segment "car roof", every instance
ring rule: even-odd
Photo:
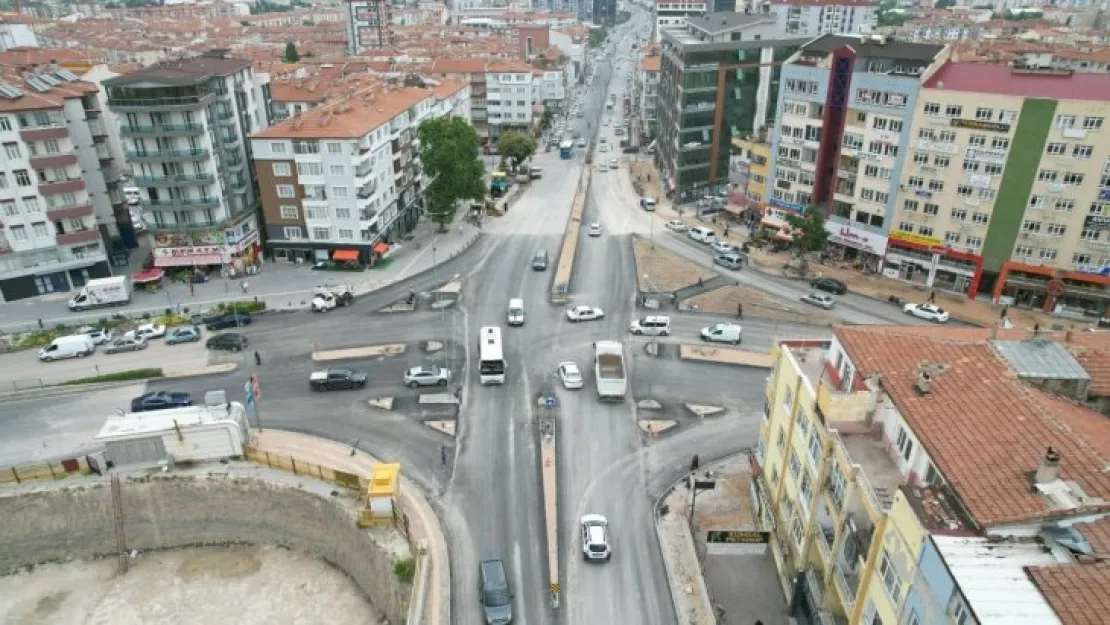
[[[599,514],[586,514],[581,517],[581,523],[583,524],[598,523],[607,525],[607,519],[603,516]]]
[[[649,322],[670,322],[669,316],[663,315],[654,315],[642,318],[642,321]]]
[[[571,362],[562,362],[559,366],[569,371],[579,371],[577,363]]]

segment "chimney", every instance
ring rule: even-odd
[[[916,376],[915,387],[919,394],[924,395],[928,394],[931,390],[932,378],[931,374],[927,370],[919,369]]]
[[[1046,484],[1058,480],[1061,456],[1053,447],[1049,446],[1046,450],[1044,455],[1038,467],[1034,477],[1034,484]]]

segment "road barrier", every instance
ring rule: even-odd
[[[582,221],[591,174],[588,165],[583,169],[565,233],[550,293],[550,302],[556,304],[565,304],[569,297],[569,286],[572,275]]]
[[[56,480],[78,475],[89,474],[91,470],[85,458],[78,458],[43,464],[0,467],[0,484],[9,483],[20,483],[36,480]]]
[[[557,401],[553,396],[540,398],[539,410],[540,451],[548,561],[549,589],[552,608],[559,608],[560,598],[558,528],[557,500],[558,496],[557,479],[556,429]]]
[[[249,446],[245,450],[245,455],[247,459],[274,469],[289,472],[298,475],[311,477],[353,490],[359,490],[366,486],[363,478],[355,474],[325,467],[317,464],[298,460],[295,457],[275,454]]]

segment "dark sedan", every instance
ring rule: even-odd
[[[246,348],[248,344],[247,338],[239,334],[231,333],[225,333],[211,337],[206,343],[207,348],[213,350],[232,351],[237,352]]]
[[[190,394],[181,392],[158,391],[144,394],[131,400],[131,412],[140,412],[192,406],[193,404]]]
[[[206,329],[211,331],[250,325],[251,321],[251,317],[249,313],[226,313],[217,317],[207,319],[205,322]]]
[[[810,283],[812,288],[838,295],[842,295],[848,292],[847,285],[840,281],[830,278],[819,278]]]

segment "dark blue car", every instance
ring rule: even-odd
[[[251,324],[251,317],[249,313],[243,312],[237,313],[228,313],[206,320],[205,325],[208,330],[217,330],[240,327]]]
[[[182,392],[157,391],[151,392],[135,398],[131,402],[131,412],[135,412],[152,411],[173,408],[192,406],[193,404],[190,394]]]

